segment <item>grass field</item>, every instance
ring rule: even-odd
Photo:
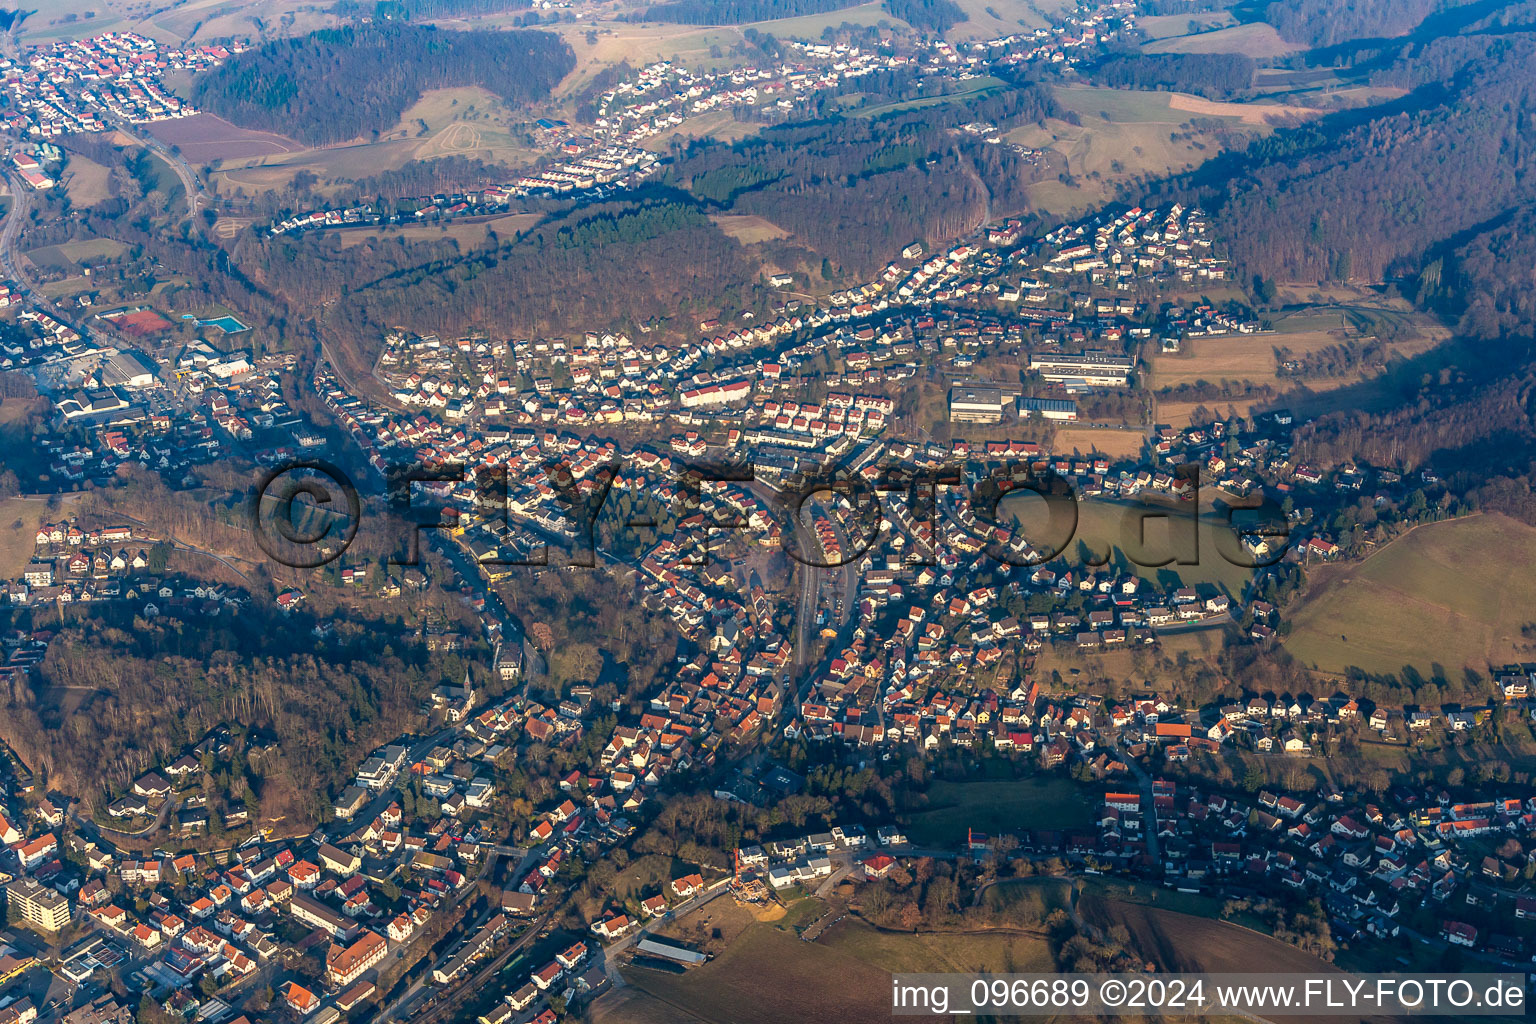
[[[1410,359],[1444,341],[1449,333],[1440,325],[1404,309],[1362,306],[1344,303],[1306,307],[1273,317],[1274,333],[1189,339],[1178,354],[1152,354],[1150,384],[1154,391],[1199,383],[1246,382],[1283,393],[1304,385],[1307,394],[1283,402],[1297,412],[1314,416],[1333,409],[1328,394],[1361,382],[1367,376],[1360,368],[1335,376],[1280,377],[1276,350],[1289,350],[1289,358],[1300,359],[1375,332],[1373,325],[1388,321],[1412,327],[1417,335],[1390,343],[1391,354]],[[1198,405],[1224,410],[1229,402],[1223,399],[1201,401],[1159,398],[1155,408],[1155,422],[1185,426]],[[1255,404],[1251,402],[1233,401],[1240,414],[1250,414]],[[1350,406],[1358,405],[1359,398],[1353,394],[1343,399]]]
[[[1144,518],[1145,540],[1140,542],[1139,503],[1092,499],[1077,502],[1078,519],[1075,532],[1059,558],[1075,571],[1084,568],[1084,555],[1101,559],[1108,555],[1111,571],[1134,574],[1162,586],[1196,586],[1240,597],[1252,577],[1252,570],[1230,563],[1222,554],[1217,540],[1221,534],[1232,535],[1224,516],[1208,507],[1200,511],[1195,564],[1183,565],[1173,563],[1158,567],[1136,565],[1131,556],[1150,561],[1181,555],[1192,509],[1189,504],[1146,506],[1149,513],[1166,512],[1178,518],[1178,547],[1174,543],[1174,520],[1165,515]],[[1056,545],[1062,542],[1061,527],[1051,527],[1046,506],[1040,497],[1019,492],[1019,497],[1004,500],[999,516],[1010,516],[1035,543]]]
[[[1062,828],[1079,827],[1087,822],[1091,803],[1082,787],[1063,779],[1030,777],[1023,779],[995,779],[960,783],[936,781],[928,787],[929,804],[924,808],[911,814],[905,829],[915,845],[951,847],[963,841],[968,828],[989,834],[1014,833],[1030,828]]]
[[[1315,568],[1308,593],[1292,616],[1292,630],[1285,648],[1303,664],[1325,673],[1341,673],[1353,665],[1370,672],[1399,672],[1407,664],[1428,675],[1436,663],[1453,673],[1468,665],[1484,672],[1489,665],[1518,660],[1517,649],[1523,649],[1521,627],[1536,618],[1536,580],[1507,568],[1536,560],[1536,529],[1502,516],[1491,514],[1423,526],[1391,542],[1359,563]]]
[[[1069,910],[1071,899],[1071,882],[1061,878],[1025,878],[1000,881],[986,889],[983,900],[993,908],[1025,912],[1025,916],[1041,921],[1051,912],[1058,909]]]
[[[950,94],[874,105],[853,111],[853,116],[862,117],[875,117],[907,110],[913,110],[956,102],[999,89],[1004,83],[998,78],[989,75],[975,78],[966,82],[960,90]]]
[[[0,578],[19,579],[34,550],[34,537],[46,509],[45,501],[11,498],[0,500]],[[6,417],[13,403],[7,402],[0,406],[0,437],[6,436]],[[16,402],[15,406],[20,409],[24,403]]]
[[[328,233],[338,239],[343,249],[378,239],[401,239],[410,241],[433,240],[452,237],[462,248],[477,247],[487,241],[489,231],[494,230],[500,239],[508,239],[538,223],[543,217],[539,214],[510,214],[488,220],[465,221],[450,221],[439,224],[416,224],[397,226],[373,226],[333,229]]]
[[[1256,22],[1199,34],[1157,40],[1144,45],[1143,50],[1150,53],[1236,53],[1259,59],[1284,56],[1305,48],[1285,41],[1269,24]]]
[[[665,132],[649,137],[641,143],[642,147],[654,152],[665,153],[669,150],[674,134],[686,139],[707,138],[727,142],[732,142],[755,134],[761,126],[738,121],[728,110],[712,110],[697,116],[687,118],[670,132]]]
[[[892,972],[1050,971],[1054,965],[1045,939],[1032,934],[995,931],[967,933],[885,933],[854,918],[845,918],[813,942],[801,941],[783,922],[751,924],[710,962],[681,976],[631,967],[623,972],[632,988],[603,998],[592,1010],[591,1018],[599,1024],[649,1024],[653,1022],[701,1021],[710,1024],[766,1024],[805,1019],[807,1006],[814,1005],[816,1019],[841,1024],[890,1021],[890,976]],[[818,900],[805,900],[812,919],[827,906]],[[690,921],[679,922],[680,932],[690,934]]]
[[[158,155],[152,154],[148,164],[150,180],[145,183],[147,189],[160,192],[165,198],[165,211],[176,211],[179,206],[184,215],[185,211],[184,201],[185,191],[180,178],[171,165]]]
[[[250,132],[227,136],[231,155],[223,159],[209,181],[217,193],[261,191],[284,186],[300,171],[309,171],[328,182],[361,178],[414,161],[456,155],[512,166],[530,163],[538,154],[514,128],[516,117],[496,96],[477,86],[429,91],[404,112],[398,124],[375,140],[360,139],[333,146],[314,148],[300,147],[278,153],[280,136],[256,132],[275,148],[272,152],[241,157],[232,154],[249,152],[255,141]],[[198,158],[201,163],[213,159],[212,151],[205,148]]]
[[[1061,106],[1079,115],[1080,125],[1050,118],[1044,128],[1034,124],[1020,126],[1007,135],[1008,141],[1031,148],[1054,150],[1065,158],[1068,173],[1077,180],[1072,186],[1051,178],[1029,186],[1031,202],[1060,214],[1111,199],[1116,184],[1142,174],[1161,175],[1195,167],[1222,152],[1223,141],[1215,131],[1195,130],[1190,124],[1193,118],[1213,117],[1223,121],[1223,136],[1240,139],[1269,130],[1263,119],[1286,108],[1271,104],[1260,107],[1235,104],[1214,105],[1239,109],[1208,113],[1173,108],[1173,93],[1082,87],[1059,87],[1054,91]],[[1179,97],[1182,104],[1194,99]]]
[[[1189,29],[1192,23],[1204,30],[1232,27],[1238,23],[1230,11],[1201,11],[1195,12],[1137,18],[1136,26],[1152,41],[1175,38],[1192,34]]]
[[[71,203],[76,207],[89,207],[110,199],[110,169],[78,154],[70,154],[61,182],[67,193]]]
[[[744,245],[760,243],[788,237],[789,233],[766,219],[755,215],[712,215],[709,219],[726,234]]]
[[[1072,5],[1064,0],[956,0],[957,4],[967,16],[966,20],[956,24],[946,34],[946,38],[952,41],[991,39],[1044,27],[1048,24],[1048,17],[1071,11]]]
[[[112,239],[86,239],[62,243],[25,252],[26,258],[38,267],[73,276],[80,274],[82,262],[91,264],[120,259],[128,250],[128,245]]]
[[[1098,453],[1114,459],[1132,459],[1140,454],[1145,436],[1139,429],[1122,429],[1070,426],[1057,429],[1052,447],[1053,452],[1059,454],[1083,453]]]

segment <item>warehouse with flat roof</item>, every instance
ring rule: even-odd
[[[1004,393],[999,387],[953,387],[949,394],[949,418],[955,422],[984,423],[993,424],[1002,422],[1004,414]]]

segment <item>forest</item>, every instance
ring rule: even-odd
[[[1231,240],[1233,257],[1241,266],[1286,280],[1371,280],[1416,271],[1425,252],[1462,232],[1474,231],[1512,206],[1536,200],[1536,185],[1524,168],[1536,143],[1536,120],[1531,113],[1536,77],[1536,34],[1527,32],[1489,40],[1478,57],[1471,57],[1444,83],[1424,85],[1399,101],[1358,113],[1346,113],[1257,142],[1237,161],[1216,161],[1219,233]]]
[[[1416,28],[1428,17],[1437,12],[1473,4],[1488,5],[1480,0],[1351,0],[1343,4],[1336,0],[1277,0],[1265,7],[1263,18],[1286,40],[1312,47],[1324,47],[1357,40],[1400,36]]]
[[[369,25],[321,30],[299,38],[271,40],[200,75],[192,85],[193,103],[238,125],[285,134],[315,146],[333,144],[393,128],[405,110],[427,90],[463,86],[481,86],[514,104],[542,98],[576,65],[572,50],[560,37],[544,31],[440,31],[431,27],[397,24]]]
[[[92,696],[67,716],[38,698],[24,683],[0,693],[0,712],[11,724],[6,736],[26,763],[47,773],[49,784],[83,795],[123,790],[129,781],[222,723],[234,722],[268,731],[277,739],[281,751],[262,777],[250,780],[263,815],[319,819],[328,796],[355,768],[356,752],[396,737],[420,724],[418,706],[430,691],[463,666],[428,663],[423,649],[389,622],[352,619],[336,643],[321,644],[266,602],[254,601],[241,612],[187,622],[173,616],[146,619],[124,605],[64,622],[38,674],[41,687],[79,687]],[[288,639],[281,645],[271,643],[278,634]]]
[[[955,238],[987,217],[1020,212],[1025,208],[1025,187],[1045,174],[1044,165],[1009,148],[959,140],[948,129],[975,120],[997,124],[1001,130],[1054,115],[1058,108],[1049,92],[1033,84],[1004,93],[874,118],[850,118],[771,129],[731,146],[696,144],[668,173],[668,179],[721,209],[764,216],[849,274],[868,275],[914,238]]]
[[[383,326],[403,324],[424,332],[456,333],[493,324],[508,336],[527,337],[576,329],[629,328],[654,318],[682,316],[725,308],[766,308],[768,291],[757,283],[758,270],[740,247],[691,204],[663,194],[643,201],[599,204],[493,247],[462,255],[452,241],[411,244],[385,240],[342,249],[327,238],[268,239],[250,251],[250,263],[266,284],[296,304],[309,305],[339,298],[325,324],[347,349],[356,349],[358,337],[378,337]],[[616,294],[626,297],[621,307],[611,300]]]
[[[915,29],[935,33],[943,33],[957,23],[968,20],[964,11],[952,0],[884,0],[883,5],[892,15],[905,21]]]
[[[1086,74],[1096,84],[1120,89],[1167,90],[1191,93],[1213,99],[1227,99],[1251,87],[1257,64],[1251,57],[1237,54],[1171,54],[1139,55],[1128,54],[1108,57]]]

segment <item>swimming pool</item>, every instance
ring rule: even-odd
[[[197,321],[200,326],[211,326],[216,327],[226,334],[238,333],[248,330],[248,326],[232,316],[222,316],[216,318],[200,320]]]

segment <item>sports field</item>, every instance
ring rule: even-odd
[[[25,254],[28,260],[38,267],[73,276],[81,273],[81,264],[94,264],[121,258],[128,248],[125,244],[111,239],[87,239],[67,242],[28,251]]]
[[[1520,629],[1536,619],[1536,581],[1528,573],[1508,571],[1511,566],[1526,566],[1536,559],[1536,529],[1498,514],[1484,515],[1422,526],[1384,546],[1360,563],[1320,566],[1312,570],[1309,592],[1292,615],[1292,630],[1284,646],[1298,661],[1323,673],[1342,673],[1352,665],[1374,673],[1400,672],[1406,664],[1429,676],[1437,664],[1456,674],[1466,665],[1485,672],[1489,665],[1529,659]]]

